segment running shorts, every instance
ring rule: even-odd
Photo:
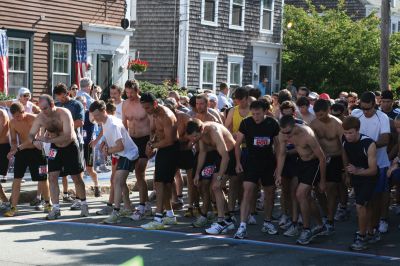
[[[42,153],[42,151],[35,148],[30,149],[26,149],[18,151],[15,155],[14,172],[14,178],[19,179],[23,178],[28,166],[31,175],[32,181],[43,181],[47,180],[48,168],[46,157]]]
[[[139,138],[131,137],[131,138],[136,145],[137,145],[139,153],[139,158],[143,158],[148,159],[147,155],[146,154],[146,146],[150,139],[150,136],[145,136],[141,137],[137,137]]]
[[[4,143],[6,144],[0,144],[0,175],[6,176],[8,171],[9,163],[7,156],[10,151],[11,148],[9,143]]]
[[[83,165],[82,158],[78,144],[75,140],[67,146],[62,148],[58,147],[54,144],[51,144],[50,150],[48,156],[48,172],[55,172],[59,171],[63,174],[60,176],[69,175],[76,175],[82,173],[84,168]]]
[[[342,181],[342,176],[343,164],[342,157],[340,156],[333,156],[327,159],[326,174],[326,181],[328,182],[341,183]]]
[[[177,160],[179,153],[179,142],[175,142],[174,144],[167,147],[162,148],[158,149],[156,156],[155,163],[155,179],[154,177],[155,182],[172,183],[177,169]]]
[[[312,159],[308,161],[304,161],[299,158],[297,162],[297,174],[299,182],[307,185],[314,186],[319,182],[320,178],[319,160],[317,159]]]

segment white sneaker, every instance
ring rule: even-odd
[[[216,235],[222,234],[224,230],[229,226],[227,225],[222,225],[219,223],[213,223],[210,228],[205,229],[205,231],[207,234]]]
[[[162,219],[162,223],[165,225],[173,225],[177,224],[177,220],[175,216],[173,217],[169,217],[167,216]]]
[[[250,225],[256,225],[257,223],[255,216],[250,214],[248,217],[248,219],[247,224]]]
[[[148,230],[161,230],[165,229],[165,227],[163,223],[162,222],[154,221],[156,220],[152,221],[146,224],[142,225],[141,224],[141,228]]]
[[[205,217],[201,215],[196,218],[195,222],[192,223],[192,226],[196,228],[198,228],[205,227],[208,223],[208,219]]]
[[[120,215],[120,217],[126,217],[124,218],[129,217],[132,215],[132,211],[129,209],[124,208],[122,209],[121,209],[119,213]]]
[[[262,232],[267,233],[271,235],[274,235],[278,233],[278,231],[275,226],[275,225],[270,222],[265,222],[264,221],[263,226],[261,230]]]
[[[113,211],[110,215],[110,216],[103,220],[103,223],[108,224],[116,224],[121,222],[121,218],[119,212],[118,212],[114,210]]]
[[[290,220],[288,216],[286,214],[282,214],[280,218],[278,223],[279,227],[281,227],[288,223],[289,219]]]
[[[247,231],[245,227],[241,226],[240,226],[234,236],[235,239],[244,239],[247,235]]]
[[[145,205],[145,210],[144,208],[145,214],[145,215],[150,216],[152,215],[152,209],[151,204],[150,202],[146,202]]]
[[[297,236],[299,233],[298,226],[293,224],[293,222],[290,227],[282,234],[285,236],[290,237]]]
[[[111,206],[106,205],[105,207],[104,207],[100,210],[95,213],[98,215],[108,215],[112,213],[113,209],[113,207]]]
[[[384,220],[380,220],[379,224],[379,228],[378,229],[380,233],[387,233],[388,231],[388,223]]]
[[[225,221],[224,221],[227,226],[225,228],[222,233],[224,234],[227,233],[227,232],[235,229],[235,225],[234,222],[229,223]]]
[[[80,216],[83,217],[89,217],[89,212],[88,205],[86,204],[82,204],[81,207],[81,212]]]
[[[77,199],[75,199],[70,208],[72,210],[80,210],[81,208],[81,201]]]
[[[130,218],[134,221],[136,221],[143,220],[145,217],[145,213],[141,212],[138,210],[136,210],[132,215]]]

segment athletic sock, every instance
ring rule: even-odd
[[[60,205],[58,204],[53,204],[53,208],[58,209],[60,209]]]
[[[174,213],[173,210],[167,210],[166,215],[166,216],[172,218],[170,217],[174,217]]]
[[[242,227],[246,229],[247,224],[245,222],[241,222],[240,225],[240,227]]]
[[[82,206],[83,205],[87,205],[87,203],[86,199],[82,200],[81,201]]]
[[[40,201],[41,201],[41,195],[37,195],[36,199]]]
[[[218,224],[220,222],[223,222],[225,218],[226,217],[218,217],[217,220]]]

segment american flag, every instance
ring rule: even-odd
[[[86,38],[76,38],[76,62],[75,66],[76,72],[76,83],[80,88],[80,79],[84,77],[86,75],[84,75],[87,69],[87,42]]]
[[[0,30],[0,92],[2,92],[6,94],[8,94],[8,41],[7,37],[6,32],[5,30]]]

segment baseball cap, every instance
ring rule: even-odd
[[[218,97],[214,94],[213,93],[209,93],[207,94],[209,101],[217,102],[218,101]]]
[[[22,87],[21,87],[18,92],[18,96],[21,97],[23,95],[27,94],[31,94],[30,90],[28,88]]]
[[[325,93],[321,93],[319,96],[320,99],[329,100],[330,100],[330,98],[329,94]]]
[[[313,100],[317,100],[319,96],[318,93],[314,92],[310,92],[308,97]]]

